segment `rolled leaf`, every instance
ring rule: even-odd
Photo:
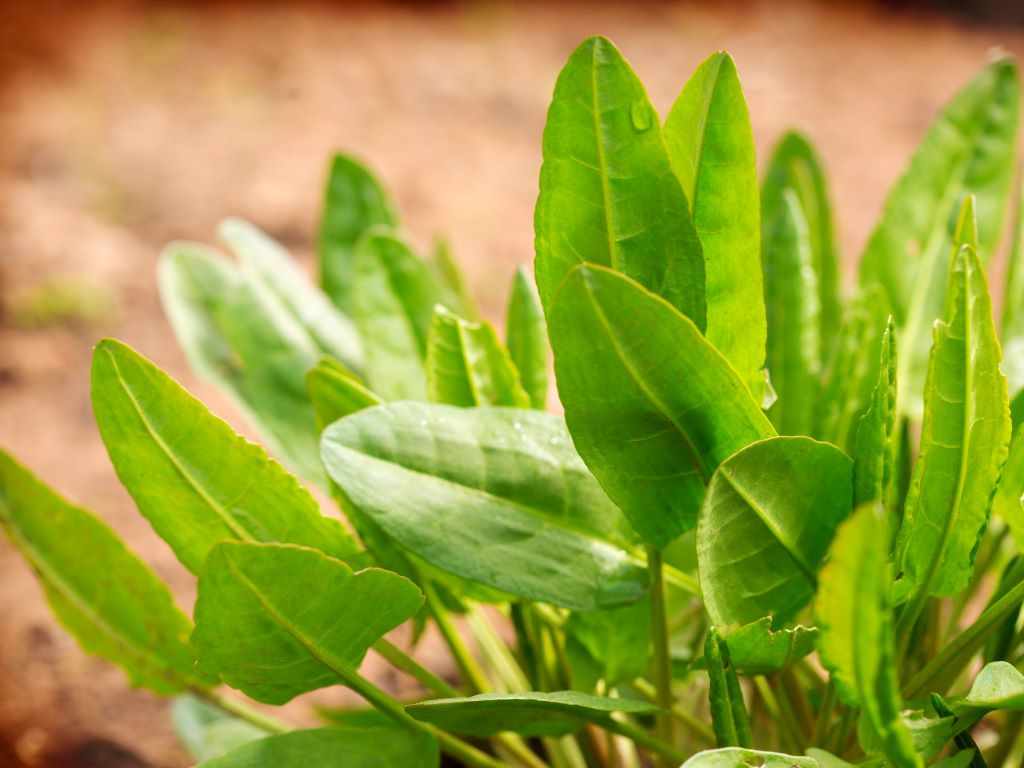
[[[658,117],[642,84],[611,42],[598,36],[585,41],[570,57],[557,80],[543,136],[543,163],[535,215],[536,243],[535,273],[541,300],[548,314],[558,286],[573,267],[585,261],[621,271],[667,301],[702,329],[705,325],[705,276],[700,244],[692,224],[686,199],[670,165]]]
[[[507,310],[506,327],[506,344],[511,358],[519,373],[523,387],[529,395],[533,407],[542,410],[546,407],[549,378],[549,363],[550,351],[545,320],[536,289],[527,271],[521,267],[515,273]]]
[[[762,369],[765,360],[766,318],[760,259],[760,202],[754,144],[747,107],[734,62],[728,54],[720,51],[704,61],[686,84],[667,117],[664,130],[673,169],[690,204],[693,223],[702,244],[706,275],[707,339],[730,361],[756,400],[761,401],[764,385]]]
[[[704,486],[721,461],[750,443],[774,434],[774,430],[734,370],[686,316],[630,279],[600,266],[577,267],[565,280],[549,314],[549,331],[555,355],[556,382],[576,448],[598,480],[647,543],[660,548],[694,526]]]
[[[704,657],[709,677],[709,701],[713,728],[718,747],[750,747],[752,739],[749,722],[735,669],[731,663],[728,646],[719,636],[715,628],[710,628],[705,641]]]

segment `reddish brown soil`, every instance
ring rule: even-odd
[[[186,607],[191,599],[192,581],[138,515],[116,482],[90,416],[87,374],[91,344],[100,336],[114,335],[136,346],[244,429],[237,415],[186,370],[158,306],[152,273],[159,247],[170,238],[210,239],[220,217],[242,214],[308,257],[325,162],[332,149],[346,148],[368,159],[394,191],[415,240],[425,244],[436,233],[448,233],[478,295],[496,316],[512,269],[532,256],[532,219],[544,112],[556,72],[582,37],[599,32],[614,38],[648,85],[654,102],[663,112],[695,65],[712,50],[726,47],[738,60],[762,157],[785,127],[800,126],[816,140],[830,169],[844,250],[852,264],[890,185],[935,111],[986,59],[992,46],[1024,51],[1024,33],[993,27],[966,28],[948,19],[905,12],[897,17],[872,5],[757,1],[703,9],[699,4],[628,5],[476,3],[380,6],[275,4],[71,5],[41,1],[0,5],[0,299],[9,310],[30,289],[53,277],[71,277],[109,290],[116,308],[100,322],[25,329],[0,314],[0,442],[73,499],[101,513],[172,585]],[[180,766],[188,763],[169,730],[165,703],[144,692],[130,692],[119,669],[83,655],[50,616],[31,574],[15,551],[0,542],[0,766]],[[376,665],[369,674],[391,688],[402,684]],[[288,714],[301,720],[309,710],[301,701]],[[339,701],[343,694],[328,692],[317,700]]]

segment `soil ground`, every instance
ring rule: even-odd
[[[646,83],[662,115],[698,61],[717,48],[729,49],[741,70],[761,157],[785,128],[799,126],[817,142],[830,173],[842,247],[851,268],[890,186],[936,111],[985,61],[994,47],[1024,52],[1024,32],[866,4],[784,2],[631,4],[474,2],[427,4],[69,4],[41,1],[0,3],[0,426],[0,442],[70,498],[100,513],[171,583],[186,608],[192,600],[192,581],[140,517],[116,482],[91,417],[88,388],[90,347],[100,336],[117,336],[144,352],[241,429],[246,427],[219,396],[189,374],[159,307],[152,274],[159,248],[172,238],[211,240],[219,218],[245,216],[284,242],[308,263],[327,158],[335,148],[354,152],[372,164],[393,191],[414,240],[425,245],[436,233],[447,233],[486,309],[498,320],[513,268],[532,259],[532,217],[545,109],[557,71],[576,43],[596,32],[614,38]],[[131,692],[118,669],[84,655],[52,619],[32,575],[16,552],[0,541],[0,766],[183,766],[188,760],[173,738],[164,703],[145,692]],[[68,290],[92,318],[57,322],[53,307]],[[399,691],[404,683],[371,662],[370,677]],[[308,701],[300,701],[287,713],[298,721],[308,717]],[[447,661],[429,641],[425,652],[444,668]],[[315,700],[338,703],[345,694],[330,692]]]

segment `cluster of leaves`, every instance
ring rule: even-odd
[[[1024,226],[1017,223],[999,342],[984,270],[1003,229],[1015,158],[1020,93],[1016,66],[1005,58],[988,65],[939,116],[891,194],[862,259],[857,288],[844,298],[824,172],[809,142],[794,132],[778,142],[759,186],[747,108],[733,61],[719,52],[699,66],[662,125],[639,80],[610,42],[596,37],[575,50],[558,79],[546,126],[536,223],[536,287],[522,270],[513,281],[504,341],[479,315],[444,244],[423,260],[405,241],[395,209],[372,174],[348,157],[333,159],[319,241],[320,288],[313,286],[280,246],[244,221],[227,221],[219,233],[237,260],[196,244],[172,244],[160,260],[163,304],[192,367],[231,396],[287,467],[333,498],[350,525],[322,514],[314,496],[261,448],[246,441],[148,360],[118,341],[103,341],[95,350],[91,385],[96,419],[116,472],[143,514],[199,583],[192,622],[153,573],[97,518],[60,497],[0,452],[0,523],[37,572],[55,613],[85,649],[123,666],[133,684],[177,699],[173,713],[183,740],[205,767],[438,765],[442,753],[466,767],[684,765],[688,768],[1019,765],[1024,747],[1024,629],[1024,506]],[[296,731],[218,690],[221,683],[274,706],[323,686],[347,685],[371,708],[324,712],[325,727]],[[416,638],[433,623],[449,647],[460,678],[443,680],[384,637],[407,620]],[[400,702],[358,672],[370,650],[423,686],[421,700]],[[546,412],[551,349],[564,420]],[[510,625],[516,642],[506,643],[496,622]]]

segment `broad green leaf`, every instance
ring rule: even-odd
[[[138,508],[187,569],[198,574],[211,548],[225,539],[300,544],[315,548],[340,559],[348,559],[360,548],[339,521],[321,516],[317,503],[309,492],[258,446],[246,441],[157,367],[123,343],[107,339],[95,347],[92,370],[92,398],[98,427],[120,481],[133,497]]]
[[[432,258],[428,265],[432,271],[442,297],[442,302],[451,310],[472,321],[480,320],[480,313],[469,291],[462,273],[453,255],[449,242],[444,239],[438,239],[435,244],[432,254]]]
[[[1013,171],[1018,121],[1020,90],[1016,65],[1009,59],[998,59],[957,95],[933,123],[903,175],[889,193],[882,215],[861,259],[860,284],[885,286],[901,338],[900,375],[904,412],[918,418],[923,410],[921,398],[930,347],[932,322],[942,314],[948,247],[957,219],[957,210],[965,195],[976,194],[980,255],[992,255],[1000,235]]]
[[[729,633],[725,638],[728,644],[731,661],[737,672],[747,675],[763,675],[779,671],[813,652],[818,632],[817,628],[799,625],[790,629],[772,630],[773,618],[769,616],[745,625]]]
[[[693,223],[702,244],[706,275],[707,339],[730,361],[758,403],[763,393],[766,334],[766,318],[760,258],[760,202],[754,144],[747,107],[734,62],[728,54],[720,51],[703,62],[686,84],[667,117],[664,130],[673,169],[690,204]]]
[[[820,768],[819,763],[811,757],[792,756],[778,753],[731,747],[700,752],[689,758],[680,768],[750,768],[754,766],[761,768]]]
[[[701,329],[705,327],[705,275],[700,243],[692,224],[687,201],[673,173],[657,115],[642,84],[612,43],[596,36],[584,42],[570,57],[558,78],[543,135],[543,161],[535,218],[536,240],[535,271],[540,297],[548,314],[560,283],[574,266],[584,262],[602,265],[626,274],[673,305]]]
[[[177,242],[164,249],[158,268],[158,280],[163,306],[192,370],[224,391],[285,462],[309,480],[320,480],[323,475],[318,456],[315,419],[305,393],[304,372],[314,365],[319,354],[313,341],[275,295],[208,247]]]
[[[441,762],[436,740],[430,734],[387,728],[352,728],[332,727],[297,731],[273,736],[244,745],[224,756],[201,763],[197,768],[395,768],[437,768]]]
[[[841,317],[840,278],[841,272],[834,231],[828,188],[822,164],[815,150],[806,137],[795,131],[789,131],[780,139],[771,156],[761,189],[761,216],[762,226],[773,220],[785,204],[784,194],[789,188],[795,192],[806,219],[813,272],[815,276],[820,310],[820,339],[831,340],[838,333]]]
[[[189,695],[176,697],[171,706],[171,716],[177,737],[195,759],[202,761],[221,756],[247,743],[269,736],[268,732],[250,723],[234,717]]]
[[[966,709],[1024,711],[1024,675],[1013,665],[1004,661],[996,661],[988,664],[979,672],[966,696],[951,702],[958,715]]]
[[[549,312],[549,332],[555,354],[556,381],[576,448],[603,487],[646,541],[659,549],[694,525],[704,486],[720,462],[747,444],[774,434],[773,428],[731,366],[705,339],[693,323],[667,303],[628,278],[599,266],[577,267],[565,280]]]
[[[1024,552],[1024,424],[1017,429],[1011,442],[1006,461],[1002,469],[992,506],[993,513],[999,516],[1007,525],[1019,550]]]
[[[425,399],[426,383],[423,367],[427,346],[427,339],[434,307],[441,297],[425,263],[419,259],[401,239],[386,231],[372,230],[360,241],[355,253],[353,277],[353,316],[364,342],[366,380],[371,388],[386,400],[409,399]]]
[[[700,582],[705,606],[715,626],[751,623],[769,615],[781,624],[795,616],[811,599],[818,585],[817,573],[838,524],[850,513],[852,493],[852,461],[834,446],[803,437],[776,437],[751,444],[721,464],[712,479],[700,511],[697,530],[697,548]]]
[[[972,573],[976,545],[986,523],[991,499],[1007,454],[1011,428],[1005,380],[999,370],[1000,352],[992,320],[992,309],[984,274],[976,252],[967,245],[957,253],[951,266],[944,319],[935,325],[935,341],[929,369],[919,456],[913,473],[897,547],[897,560],[900,573],[898,596],[951,596],[967,585]]]
[[[777,399],[768,412],[773,424],[781,435],[811,435],[814,428],[815,406],[821,370],[821,345],[820,297],[813,262],[806,219],[796,192],[787,189],[783,192],[782,202],[771,218],[764,220],[763,247],[764,289],[768,328],[766,364]]]
[[[830,672],[840,698],[851,707],[860,707],[865,728],[879,743],[881,749],[897,768],[920,768],[924,764],[915,750],[911,734],[900,715],[902,709],[895,663],[894,635],[888,599],[891,581],[888,559],[887,523],[879,507],[866,504],[840,526],[829,552],[829,560],[820,573],[820,584],[815,603],[816,622],[819,628],[818,650],[822,663]]]
[[[404,402],[364,410],[329,427],[323,435],[323,459],[330,475],[356,507],[375,521],[391,539],[438,568],[522,597],[578,610],[595,610],[633,602],[643,595],[647,578],[646,569],[622,549],[630,544],[628,525],[576,455],[563,421],[538,411],[501,408],[472,409]]]
[[[367,168],[351,157],[337,154],[332,159],[325,191],[317,248],[321,286],[325,292],[342,311],[351,313],[353,309],[353,275],[356,244],[369,229],[376,226],[394,227],[398,226],[398,216],[385,190]]]
[[[1012,234],[1012,241],[1003,300],[1003,309],[1000,338],[1002,343],[1003,359],[1002,369],[1007,378],[1010,399],[1014,401],[1024,388],[1024,178],[1022,178],[1017,200],[1016,216]]]
[[[566,650],[571,666],[574,660],[585,654],[584,665],[594,668],[598,677],[610,687],[629,682],[646,674],[649,668],[648,652],[650,645],[650,605],[648,600],[639,600],[631,605],[605,611],[583,612],[572,612],[564,626]],[[581,687],[574,670],[573,684],[577,689]]]
[[[574,691],[528,692],[502,694],[483,694],[465,698],[432,700],[407,706],[405,711],[418,720],[430,723],[446,731],[473,736],[484,737],[503,732],[515,732],[525,736],[561,736],[578,730],[588,723],[600,724],[609,720],[612,713],[620,712],[637,715],[653,714],[658,711],[657,707],[645,701],[594,696]]]
[[[529,395],[533,407],[543,411],[546,405],[549,380],[549,363],[550,351],[544,314],[535,288],[527,270],[521,267],[515,273],[507,310],[506,327],[506,344],[513,363],[518,370],[523,387]]]
[[[526,408],[531,405],[530,397],[524,389],[508,351],[501,342],[490,323],[483,321],[476,323],[469,322],[441,306],[436,306],[427,343],[426,364],[427,394],[430,401],[466,407],[494,405]]]
[[[212,549],[200,578],[191,643],[197,658],[197,669],[218,677],[257,701],[280,705],[307,691],[341,683],[358,669],[368,648],[389,631],[417,613],[424,599],[416,585],[398,574],[374,568],[353,572],[346,564],[312,549],[292,545],[225,542]]]
[[[713,729],[718,747],[751,747],[752,736],[743,698],[735,668],[732,664],[727,643],[720,638],[716,630],[712,627],[705,638],[704,657],[709,677],[709,703]]]
[[[244,269],[278,297],[309,335],[321,352],[334,356],[355,369],[361,368],[363,363],[362,342],[351,319],[336,309],[327,296],[311,283],[288,252],[278,243],[249,223],[240,219],[227,219],[218,226],[218,235],[236,256]]]
[[[0,449],[0,525],[36,572],[48,602],[60,622],[87,652],[122,666],[133,686],[147,688],[163,696],[207,686],[209,682],[193,668],[193,657],[187,643],[190,623],[175,604],[168,588],[101,520],[85,510],[65,501]]]
[[[882,337],[878,381],[872,394],[872,399],[867,411],[859,420],[854,447],[854,505],[879,502],[891,507],[896,468],[895,464],[898,436],[895,432],[897,424],[896,402],[897,398],[897,362],[895,329],[891,317]]]
[[[309,370],[306,376],[308,394],[315,413],[318,428],[321,432],[328,425],[341,418],[357,411],[384,402],[359,381],[352,373],[330,358],[322,358],[315,367]]]

